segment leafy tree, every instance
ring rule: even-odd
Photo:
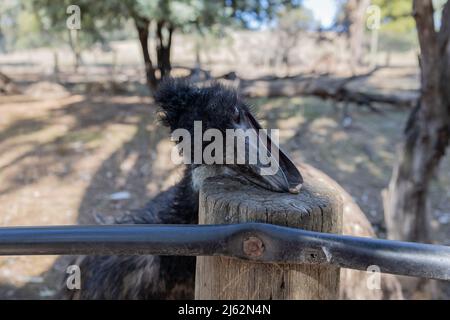
[[[171,67],[171,49],[174,32],[199,32],[206,29],[211,29],[215,26],[232,25],[238,25],[250,28],[256,22],[260,24],[265,24],[274,19],[277,13],[284,8],[297,8],[300,4],[301,0],[276,0],[268,1],[246,0],[227,0],[219,1],[197,0],[114,0],[102,1],[78,0],[77,4],[81,10],[81,23],[80,38],[89,43],[103,40],[101,30],[111,30],[127,20],[133,19],[142,51],[148,85],[153,92],[158,85],[159,81],[170,73]],[[34,7],[41,17],[42,21],[47,20],[48,30],[56,34],[65,34],[66,39],[70,34],[65,26],[67,17],[66,8],[73,3],[69,0],[33,0]],[[155,39],[154,48],[149,47],[148,39],[152,34]],[[152,59],[151,48],[156,52],[156,64]]]
[[[432,0],[413,0],[418,37],[421,51],[420,57],[421,65],[421,95],[416,108],[412,111],[404,132],[404,137],[394,169],[389,188],[385,195],[386,218],[389,237],[393,239],[427,242],[431,241],[429,231],[429,222],[430,216],[428,199],[429,185],[437,171],[440,162],[445,153],[450,141],[450,54],[448,48],[450,41],[450,2],[446,3],[439,21],[435,20],[435,9]]]
[[[0,2],[0,52],[9,50],[17,44],[17,38],[26,46],[35,35],[36,30],[36,26],[34,17],[31,17],[31,24],[22,13],[23,11],[23,6],[20,0],[8,0]],[[28,30],[24,33],[24,26]],[[23,27],[20,22],[24,23]]]
[[[398,0],[394,1],[384,0],[373,0],[372,4],[379,6],[381,10],[381,31],[387,31],[399,34],[406,34],[415,31],[415,22],[413,17],[411,13],[412,4],[412,0]]]
[[[151,89],[155,89],[160,79],[169,74],[171,67],[171,58],[170,54],[173,33],[176,29],[182,32],[203,32],[207,29],[214,29],[214,26],[239,25],[250,29],[255,23],[264,24],[274,19],[277,13],[284,8],[297,8],[302,1],[296,0],[287,1],[279,0],[270,1],[240,0],[208,1],[204,0],[137,0],[137,4],[133,8],[132,16],[136,23],[145,62],[148,82]],[[153,20],[156,26],[156,46],[157,70],[159,70],[159,79],[156,75],[156,69],[151,61],[146,40],[149,34],[148,27]]]
[[[380,47],[384,50],[389,52],[394,51],[407,51],[417,46],[417,36],[414,19],[412,15],[412,0],[399,0],[395,1],[381,0],[373,0],[372,3],[380,7],[381,11],[381,21],[380,30],[381,36],[380,43]]]
[[[104,33],[104,31],[110,31],[118,27],[126,20],[126,16],[116,14],[122,12],[126,9],[125,5],[126,1],[96,1],[80,0],[75,3],[80,8],[81,30],[72,30],[67,27],[67,20],[70,16],[67,12],[67,8],[74,3],[70,0],[31,0],[32,8],[28,10],[36,13],[40,20],[41,32],[48,43],[68,43],[75,56],[75,69],[77,69],[81,61],[81,54],[82,50],[91,46],[97,42],[106,43]]]
[[[160,79],[170,74],[171,66],[171,53],[172,39],[174,31],[178,30],[182,32],[194,32],[203,27],[209,27],[217,23],[226,21],[227,17],[227,10],[222,3],[203,0],[173,0],[169,1],[165,0],[154,1],[150,0],[137,0],[136,3],[131,4],[130,9],[131,16],[135,22],[139,37],[144,58],[148,83],[152,90],[156,88]],[[155,27],[156,44],[155,47],[157,62],[157,67],[156,69],[150,57],[147,40],[150,33],[149,27],[153,20]],[[158,69],[159,77],[155,74]]]

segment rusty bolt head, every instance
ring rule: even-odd
[[[243,243],[243,250],[246,255],[253,258],[260,257],[264,252],[264,244],[260,238],[253,236],[249,236],[251,237],[246,238]]]

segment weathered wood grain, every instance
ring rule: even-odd
[[[338,233],[342,233],[342,200],[335,190],[322,181],[305,178],[305,183],[299,195],[269,192],[239,179],[217,177],[207,180],[200,193],[199,214],[199,224],[223,224],[249,222],[263,222],[315,231]],[[197,257],[195,299],[337,299],[339,295],[339,269],[331,266],[276,264],[267,264],[243,261],[237,259],[222,257]]]

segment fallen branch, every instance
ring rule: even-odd
[[[14,83],[11,78],[10,78],[1,72],[0,73],[0,93],[5,94],[18,94],[21,92],[20,91]]]
[[[394,94],[386,94],[366,92],[360,91],[350,87],[349,84],[355,81],[370,77],[379,69],[377,68],[365,74],[345,78],[339,77],[320,76],[316,77],[313,76],[309,77],[295,76],[287,78],[272,78],[249,80],[241,80],[241,87],[243,95],[250,97],[289,97],[301,95],[309,95],[319,97],[325,99],[330,99],[341,102],[349,102],[369,107],[373,111],[377,110],[372,103],[380,103],[396,105],[397,106],[410,107],[414,105],[417,98],[414,96],[406,96]]]

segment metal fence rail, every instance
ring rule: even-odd
[[[13,227],[0,228],[0,255],[70,255],[75,254],[98,255],[139,255],[143,254],[197,256],[206,255],[227,256],[263,262],[325,264],[366,271],[369,266],[376,265],[382,272],[403,275],[444,280],[450,280],[450,247],[444,246],[356,237],[307,231],[298,229],[259,223],[246,223],[229,225],[132,225]]]

